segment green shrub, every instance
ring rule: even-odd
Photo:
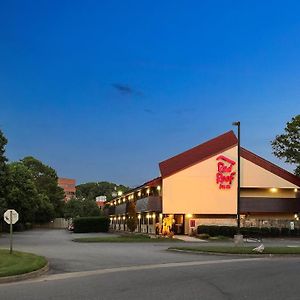
[[[270,236],[273,237],[278,237],[280,234],[280,229],[276,227],[271,227],[270,230]]]
[[[232,226],[218,226],[214,225],[210,226],[204,225],[200,225],[199,227],[198,225],[197,232],[199,234],[207,234],[212,237],[215,236],[220,236],[233,237],[236,233],[237,230],[236,227]]]
[[[289,236],[290,234],[290,229],[288,228],[281,228],[281,236]]]
[[[100,217],[81,217],[75,218],[73,222],[74,226],[74,232],[77,233],[98,232],[107,232],[109,229],[109,225],[110,221],[108,217],[102,216]]]

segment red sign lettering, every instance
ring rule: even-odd
[[[235,177],[236,173],[232,171],[233,167],[236,163],[234,161],[222,155],[221,155],[217,157],[217,162],[218,160],[217,166],[216,183],[219,184],[219,189],[230,189],[233,181]]]

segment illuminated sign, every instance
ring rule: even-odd
[[[222,155],[219,155],[216,160],[218,161],[217,166],[216,182],[219,186],[219,189],[230,189],[231,187],[232,181],[233,181],[236,174],[237,173],[232,171],[233,167],[236,163],[232,160]]]

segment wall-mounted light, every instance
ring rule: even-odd
[[[123,216],[123,220],[127,219],[125,218],[127,217]]]
[[[298,190],[297,189],[296,187],[294,190],[294,191],[296,194]]]
[[[155,220],[156,215],[154,212],[152,215],[153,220],[154,218]]]
[[[150,217],[149,213],[148,215],[147,213],[146,218],[149,219]]]
[[[274,193],[278,192],[278,189],[276,188],[270,188],[270,190],[273,194]]]
[[[187,214],[186,217],[188,218],[192,218],[193,215],[191,214]]]
[[[139,213],[138,217],[139,221],[141,219],[141,215]]]
[[[138,192],[138,197],[142,196],[141,195],[141,191]]]
[[[122,191],[118,191],[117,194],[118,196],[122,196],[123,192]]]
[[[157,190],[160,191],[161,189],[161,187],[159,186],[157,186]]]

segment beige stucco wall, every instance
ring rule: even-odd
[[[237,191],[237,176],[236,176],[229,190],[220,190],[218,184],[216,183],[217,163],[216,159],[219,155],[223,155],[237,162],[237,147],[233,147],[206,160],[178,172],[166,178],[163,178],[163,213],[168,214],[235,214],[237,209],[236,205]],[[296,196],[294,190],[297,186],[274,174],[241,157],[241,187],[253,187],[265,189],[265,190],[240,191],[242,196],[255,197],[283,197],[292,198]],[[274,187],[288,190],[280,190],[276,193],[271,193],[269,189]],[[237,165],[235,165],[233,171],[237,171]]]
[[[241,157],[241,187],[257,187],[270,188],[274,187],[279,188],[297,188],[297,186],[276,175],[245,159]]]
[[[259,189],[255,188],[247,188],[241,190],[241,197],[255,197],[274,198],[296,198],[297,193],[294,190],[294,188],[279,188],[276,192],[272,192],[270,189],[270,188]]]
[[[230,189],[224,190],[220,190],[218,184],[216,183],[217,163],[216,158],[221,154],[218,154],[204,161],[178,172],[173,175],[163,179],[163,213],[170,214],[192,213],[197,214],[235,214],[237,209],[236,202],[237,178],[235,178]],[[237,162],[237,148],[235,147],[221,153],[225,156]],[[234,167],[234,171],[236,171],[236,164]]]

